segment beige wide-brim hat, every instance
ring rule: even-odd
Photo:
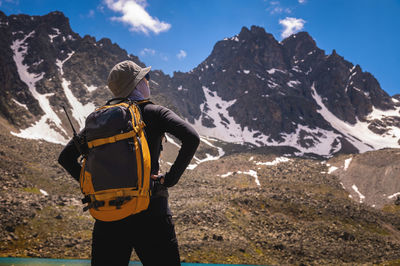
[[[146,74],[150,71],[151,67],[143,68],[138,65],[132,61],[126,60],[115,65],[111,70],[108,77],[107,82],[109,88],[115,97],[122,97],[124,98],[130,95],[130,94],[136,87],[139,82],[144,78]]]

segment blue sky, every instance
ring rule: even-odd
[[[243,26],[250,27],[254,25],[262,26],[279,41],[289,34],[299,31],[307,31],[315,40],[318,46],[328,54],[334,49],[347,60],[362,67],[363,71],[371,72],[380,83],[382,88],[391,95],[400,93],[400,0],[191,0],[60,0],[0,0],[0,10],[8,15],[22,13],[32,15],[43,15],[55,10],[62,11],[70,20],[72,30],[83,36],[87,34],[99,38],[108,37],[130,53],[138,56],[146,64],[170,74],[174,71],[188,72],[203,61],[211,52],[215,43],[223,38],[237,35]]]

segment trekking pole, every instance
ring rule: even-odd
[[[68,114],[64,105],[62,105],[62,106],[67,117],[73,131],[73,136],[76,137],[77,135],[77,134],[73,125]]]
[[[82,137],[78,136],[70,118],[66,109],[64,105],[62,105],[62,106],[70,124],[73,131],[73,141],[79,153],[85,157],[87,155],[88,151],[88,149],[86,141]]]

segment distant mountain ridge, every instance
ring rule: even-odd
[[[196,127],[201,134],[231,142],[246,143],[257,146],[287,146],[297,149],[296,155],[313,154],[328,156],[341,152],[361,152],[388,147],[400,147],[400,104],[398,98],[390,96],[380,88],[378,81],[369,73],[362,71],[360,66],[350,63],[333,51],[330,56],[317,47],[315,42],[307,32],[299,32],[279,42],[261,27],[253,26],[249,29],[244,26],[238,35],[217,42],[210,56],[189,73],[176,72],[171,77],[158,70],[152,71],[152,94],[155,100],[172,108]],[[85,116],[112,96],[104,86],[108,73],[114,64],[124,60],[132,60],[143,66],[138,57],[131,55],[108,39],[96,40],[89,36],[81,37],[71,30],[68,19],[60,12],[53,12],[44,16],[6,15],[0,11],[0,36],[3,41],[0,48],[0,85],[4,88],[0,92],[0,114],[21,131],[13,134],[28,138],[41,138],[53,142],[64,143],[72,133],[60,106],[65,105],[72,115],[76,126],[83,127]]]
[[[248,142],[258,146],[272,145],[297,147],[299,154],[312,153],[328,156],[337,152],[359,152],[386,147],[399,147],[399,107],[398,100],[391,97],[381,89],[375,78],[369,73],[362,72],[361,67],[345,60],[334,51],[329,56],[316,46],[315,41],[305,32],[301,32],[279,42],[262,28],[254,26],[249,29],[244,27],[238,35],[217,42],[210,56],[190,73],[176,73],[168,86],[177,106],[183,106],[182,111],[185,115],[203,134],[231,141]]]

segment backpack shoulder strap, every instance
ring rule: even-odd
[[[145,100],[138,101],[134,102],[138,105],[141,105],[154,104],[154,103],[147,99]]]
[[[107,101],[105,105],[118,104],[124,102],[129,101],[129,99],[121,97],[117,97],[119,98],[113,98]]]

